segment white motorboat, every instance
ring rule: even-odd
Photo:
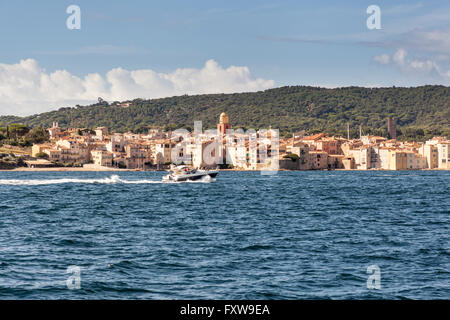
[[[175,167],[171,167],[171,170],[169,174],[165,176],[163,176],[163,180],[166,181],[182,182],[183,181],[193,181],[202,179],[206,177],[215,178],[219,172],[214,170],[213,171],[190,168],[186,166],[182,165]]]

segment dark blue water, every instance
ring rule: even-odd
[[[160,180],[163,173],[147,172],[122,172],[111,178],[112,173],[81,172],[73,173],[34,173],[0,172],[0,299],[107,299],[111,298],[126,299],[287,299],[320,298],[343,299],[450,299],[450,172],[425,171],[397,172],[310,172],[281,172],[273,176],[263,176],[256,172],[221,172],[214,183],[152,183]],[[66,284],[67,268],[72,265],[81,267],[80,289],[69,290]],[[367,289],[367,268],[376,264],[381,270],[381,289]]]

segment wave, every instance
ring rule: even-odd
[[[23,180],[9,179],[0,179],[0,185],[27,185],[31,186],[40,185],[65,184],[143,184],[180,183],[184,182],[176,182],[156,180],[126,180],[121,178],[117,175],[111,175],[113,176],[100,179],[74,179],[70,178],[56,179],[44,179],[40,180],[36,179]],[[216,180],[208,176],[200,180],[194,181],[185,181],[191,183],[204,183],[213,182]]]

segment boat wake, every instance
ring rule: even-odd
[[[208,175],[204,176],[199,180],[195,181],[188,181],[191,182],[198,182],[203,183],[201,182],[205,183],[214,182],[216,181],[216,178],[214,178]]]
[[[175,182],[155,180],[128,180],[120,178],[118,175],[112,175],[111,177],[107,177],[99,179],[76,179],[72,178],[54,179],[44,179],[40,180],[36,179],[21,180],[11,179],[0,179],[0,185],[26,185],[30,186],[41,185],[66,184],[150,184],[173,183],[182,183],[180,182]],[[191,183],[203,183],[214,182],[216,179],[206,176],[199,180],[195,181],[185,181]]]
[[[74,178],[52,179],[44,179],[40,180],[36,179],[22,180],[4,180],[0,179],[0,185],[41,185],[62,184],[66,184],[70,183],[77,184],[130,184],[139,184],[156,183],[160,183],[160,181],[148,180],[128,180],[122,179],[117,175],[112,175],[111,177],[107,177],[99,179],[78,179]]]

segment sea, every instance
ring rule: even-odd
[[[215,179],[177,183],[160,181],[165,172],[0,172],[0,299],[450,299],[450,171],[283,171],[270,175],[253,172],[223,172]]]

